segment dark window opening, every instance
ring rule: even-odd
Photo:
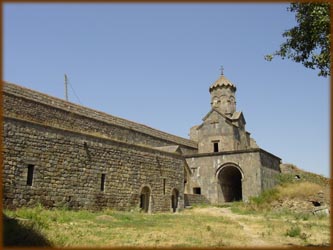
[[[30,165],[29,163],[28,167],[27,178],[27,184],[28,186],[32,186],[33,180],[34,169],[34,165]]]
[[[201,194],[201,188],[200,187],[196,187],[194,188],[193,189],[193,193],[196,194]]]
[[[100,190],[103,191],[104,191],[105,187],[105,179],[106,175],[104,174],[102,174],[101,177],[101,185]]]
[[[219,152],[219,147],[218,142],[214,142],[213,145],[214,143],[214,152]]]
[[[320,202],[316,201],[312,201],[312,204],[316,207],[321,206]]]

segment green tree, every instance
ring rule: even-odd
[[[330,3],[292,3],[287,9],[288,11],[296,13],[296,20],[298,25],[284,32],[282,36],[286,38],[286,41],[280,45],[280,49],[272,54],[264,56],[266,60],[271,61],[275,56],[279,56],[283,59],[288,58],[296,62],[302,63],[305,67],[313,69],[319,69],[318,75],[326,77],[330,75]]]

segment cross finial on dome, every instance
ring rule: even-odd
[[[221,75],[224,75],[224,71],[223,73],[224,70],[224,67],[222,66],[220,67],[221,73]]]

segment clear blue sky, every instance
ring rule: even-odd
[[[281,35],[287,29],[295,25],[294,14],[286,11],[287,4],[269,4],[4,4],[4,80],[15,83],[57,97],[64,98],[64,73],[66,73],[80,101],[69,87],[69,101],[147,125],[160,130],[187,138],[190,127],[197,125],[210,109],[209,87],[220,75],[219,67],[223,64],[225,76],[237,86],[237,109],[243,112],[247,122],[246,127],[260,147],[282,158],[283,162],[292,163],[306,170],[329,176],[329,78],[317,77],[317,72],[290,61],[277,58],[271,62],[264,61],[264,55],[274,52],[284,40]]]

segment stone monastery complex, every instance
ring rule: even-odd
[[[249,197],[258,195],[264,190],[275,185],[275,177],[280,171],[280,158],[258,147],[245,128],[246,123],[243,113],[236,110],[236,86],[222,74],[218,80],[210,86],[209,91],[211,95],[211,109],[203,119],[202,123],[190,128],[190,139],[181,138],[143,125],[84,107],[7,82],[3,84],[4,114],[4,139],[3,196],[4,207],[13,208],[32,205],[39,203],[49,208],[64,206],[74,209],[95,209],[112,208],[122,210],[141,208],[143,212],[178,211],[189,205],[205,202],[215,204],[236,201],[247,201]]]

